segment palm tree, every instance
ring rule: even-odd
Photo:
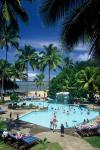
[[[76,77],[76,82],[80,88],[81,88],[87,92],[88,92],[89,96],[89,99],[90,101],[93,100],[95,92],[100,90],[99,88],[100,86],[100,69],[95,67],[86,67],[85,69],[81,70],[77,73],[76,72],[75,79]]]
[[[1,89],[1,97],[3,97],[4,89],[4,80],[7,76],[8,78],[10,64],[8,63],[4,60],[0,60],[0,78],[2,82]]]
[[[20,66],[20,62],[18,62],[16,61],[14,65],[13,63],[9,69],[9,74],[11,79],[13,79],[14,85],[14,89],[15,91],[16,79],[22,80],[26,80],[26,75],[23,70],[24,69]]]
[[[70,69],[73,68],[74,65],[72,59],[68,58],[70,57],[65,57],[64,60],[64,68]]]
[[[42,73],[38,75],[37,75],[35,79],[34,80],[35,83],[38,90],[38,87],[40,87],[44,85],[44,80],[43,82],[44,78],[44,74]]]
[[[18,33],[14,30],[13,30],[11,26],[9,26],[1,33],[0,40],[0,48],[4,48],[5,46],[6,52],[6,62],[7,60],[7,55],[9,47],[11,46],[17,49],[18,49],[19,43],[18,44],[19,37]]]
[[[50,46],[44,46],[44,51],[43,51],[39,54],[41,54],[40,67],[40,69],[44,71],[48,65],[49,79],[49,86],[50,86],[51,72],[51,70],[56,70],[56,68],[60,66],[61,62],[61,58],[58,52],[58,51],[57,47],[53,46],[53,44],[48,45]]]
[[[61,38],[63,43],[66,47],[66,49],[71,49],[78,44],[79,41],[87,42],[88,41],[90,43],[89,48],[90,51],[89,51],[92,57],[100,58],[100,18],[99,20],[100,14],[100,0],[61,0],[63,1],[57,0],[43,0],[43,3],[41,7],[41,13],[44,21],[47,25],[51,25],[57,23],[57,21],[61,20],[62,18],[63,22],[62,30],[62,34]]]
[[[12,24],[15,29],[18,28],[18,19],[17,17],[21,18],[22,21],[27,22],[28,20],[28,16],[26,11],[23,7],[22,4],[22,0],[1,0],[0,3],[0,28],[1,26],[4,27],[5,25]],[[28,0],[26,1],[32,2],[32,0]],[[24,1],[25,3],[25,0]]]
[[[22,67],[26,70],[27,78],[27,88],[28,88],[28,77],[29,79],[28,74],[29,67],[30,65],[33,70],[35,69],[37,64],[38,56],[35,49],[34,49],[29,45],[25,45],[23,50],[20,50],[21,54],[19,54],[19,62],[24,66]],[[27,93],[28,93],[28,89],[27,89]]]

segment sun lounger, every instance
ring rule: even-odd
[[[34,145],[36,145],[38,143],[39,139],[37,137],[33,136],[26,136],[28,137],[24,137],[20,139],[20,143],[24,143],[22,145],[24,146],[20,147],[18,148],[20,149],[25,149],[26,150]]]
[[[37,137],[33,136],[25,136],[27,137],[23,137],[22,140],[25,144],[29,144],[30,145],[37,142],[39,139]]]
[[[22,149],[26,150],[32,146],[36,144],[37,144],[39,139],[37,137],[33,136],[23,136],[22,138],[18,139],[17,140],[17,136],[12,134],[9,134],[5,141],[5,142],[16,149],[21,150]]]

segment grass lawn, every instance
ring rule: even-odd
[[[100,136],[94,136],[92,137],[85,137],[84,139],[94,147],[99,148],[100,148]]]
[[[47,150],[62,150],[62,149],[59,145],[58,143],[48,143],[46,147],[47,148],[49,149]],[[13,148],[8,145],[4,144],[6,143],[0,142],[0,150],[15,150]],[[34,147],[30,149],[32,150],[40,150],[42,147],[42,145],[40,144],[39,144]],[[45,149],[44,148],[44,150],[45,150]]]
[[[47,149],[50,150],[62,150],[62,149],[58,143],[48,143],[46,146]],[[34,147],[30,149],[32,150],[40,150],[42,147],[42,145],[40,144],[39,144]],[[45,149],[44,148],[44,150],[45,150]]]
[[[0,142],[0,150],[15,150],[13,148],[8,145],[4,144],[6,143]]]

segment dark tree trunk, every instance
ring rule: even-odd
[[[14,81],[14,87],[13,92],[15,92],[15,91],[16,79],[14,79],[13,83]]]
[[[4,100],[3,94],[4,92],[4,71],[2,74],[2,81],[1,94],[1,99]]]
[[[49,89],[50,87],[50,81],[51,77],[50,73],[51,69],[50,71],[50,64],[49,67]]]
[[[27,95],[28,97],[28,61],[26,65],[27,65],[26,69],[27,71]]]
[[[6,42],[6,63],[8,59],[8,55],[7,57],[8,53],[8,48],[7,39]]]

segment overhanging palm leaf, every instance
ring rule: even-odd
[[[64,22],[62,28],[62,35],[61,37],[63,45],[67,48],[65,49],[71,49],[76,45],[77,45],[80,40],[84,42],[86,42],[88,38],[90,44],[89,49],[89,55],[90,53],[92,57],[100,58],[100,0],[71,0],[73,1],[66,0],[66,6],[64,3],[65,1],[51,0],[44,0],[42,11],[41,11],[45,21],[46,22],[49,24],[52,24],[56,22],[57,20],[62,19]]]
[[[43,0],[43,3],[40,9],[40,12],[42,15],[44,23],[46,23],[48,25],[53,24],[63,17],[64,17],[64,16],[69,9],[69,8],[71,9],[72,7],[72,10],[74,5],[74,9],[75,8],[79,7],[82,3],[84,3],[85,0],[81,0],[81,2],[80,4],[80,0],[70,0],[72,1],[68,0]]]
[[[13,25],[14,28],[15,26],[15,29],[18,28],[17,16],[21,18],[22,21],[27,22],[28,20],[28,16],[26,11],[23,7],[22,4],[22,0],[0,0],[0,25],[3,26],[4,26],[4,25],[9,23]],[[26,1],[32,2],[32,0],[28,0]]]

